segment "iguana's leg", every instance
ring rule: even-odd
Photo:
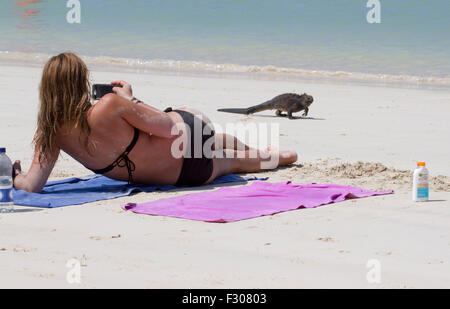
[[[288,118],[290,119],[294,119],[293,115],[292,114],[293,112],[290,108],[287,113],[288,114]]]
[[[310,108],[306,107],[305,106],[303,116],[306,117],[308,115],[309,109]]]

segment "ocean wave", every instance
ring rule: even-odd
[[[243,65],[228,63],[217,63],[197,61],[160,59],[143,59],[121,58],[102,56],[80,56],[89,65],[102,68],[117,68],[137,70],[160,70],[180,72],[193,72],[200,73],[204,72],[217,73],[236,73],[256,75],[260,74],[282,76],[287,78],[292,77],[304,78],[358,81],[364,82],[369,81],[387,83],[403,83],[421,85],[427,85],[450,86],[450,77],[441,77],[383,74],[378,74],[355,72],[338,71],[310,70],[272,66]],[[4,63],[23,64],[41,64],[47,61],[51,56],[46,54],[38,53],[32,53],[0,51],[0,62]]]

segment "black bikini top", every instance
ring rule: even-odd
[[[133,139],[129,145],[123,153],[111,164],[105,168],[104,169],[96,170],[91,169],[91,171],[95,173],[96,174],[104,174],[109,172],[115,168],[116,166],[121,167],[126,167],[128,171],[128,184],[131,184],[133,181],[132,176],[132,172],[136,171],[135,170],[135,166],[134,162],[131,161],[128,156],[129,154],[135,146],[139,138],[139,130],[136,128],[134,128],[134,135]]]
[[[111,164],[103,169],[97,170],[89,169],[96,174],[104,174],[113,170],[116,166],[121,167],[127,167],[128,173],[128,184],[133,183],[132,174],[135,170],[135,163],[130,160],[128,156],[129,154],[135,146],[139,138],[139,130],[136,128],[134,128],[134,135],[133,139],[129,145],[123,153]],[[172,108],[168,107],[164,112],[167,113],[172,111]]]

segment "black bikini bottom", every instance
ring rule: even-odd
[[[186,185],[189,186],[196,186],[204,184],[211,176],[213,172],[213,160],[211,154],[211,149],[204,150],[203,147],[208,140],[214,137],[215,133],[213,130],[209,130],[210,132],[205,133],[204,128],[209,125],[191,113],[181,110],[172,110],[171,108],[167,108],[164,112],[170,112],[172,111],[178,113],[189,128],[190,134],[187,145],[184,150],[185,154],[183,161],[182,169],[176,184],[178,186]],[[195,142],[196,133],[194,123],[201,121],[201,151],[201,155],[196,153]],[[198,137],[198,141],[200,142],[200,137]]]

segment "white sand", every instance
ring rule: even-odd
[[[0,287],[51,287],[64,288],[83,287],[204,288],[301,288],[305,287],[412,288],[450,288],[450,166],[448,162],[450,151],[449,137],[450,91],[309,82],[298,82],[222,78],[99,72],[93,71],[94,82],[106,82],[122,78],[132,84],[137,97],[158,108],[188,106],[203,110],[215,122],[222,125],[236,120],[280,123],[280,147],[298,151],[301,165],[263,174],[271,177],[269,181],[328,182],[361,186],[370,189],[395,189],[393,195],[354,200],[309,210],[305,209],[228,224],[216,224],[134,214],[123,211],[120,206],[127,202],[143,202],[190,192],[139,194],[131,197],[53,210],[21,207],[13,214],[0,214]],[[35,127],[37,107],[37,90],[41,69],[33,68],[0,66],[1,131],[0,144],[6,146],[10,157],[22,160],[24,169],[28,168],[32,154],[31,142]],[[308,92],[316,98],[308,116],[319,119],[290,120],[272,117],[273,113],[267,112],[250,117],[216,112],[218,107],[242,107],[259,103],[283,92]],[[419,160],[425,160],[432,175],[446,175],[433,179],[431,203],[412,203],[409,172]],[[64,154],[52,174],[52,179],[90,174],[87,170]],[[81,260],[81,285],[71,285],[66,282],[67,261],[73,257]],[[367,262],[376,258],[381,264],[381,282],[371,284],[366,280]]]

